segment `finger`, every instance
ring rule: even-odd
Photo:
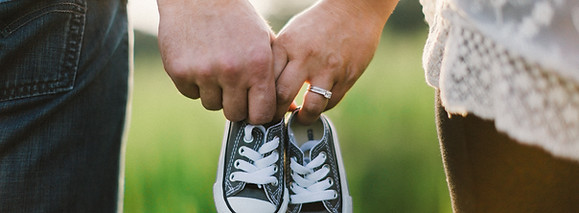
[[[216,86],[207,86],[205,87],[200,87],[200,96],[202,104],[206,109],[211,110],[218,110],[222,108],[222,93],[220,88]]]
[[[323,94],[319,94],[309,90],[305,92],[303,104],[297,115],[298,122],[303,124],[308,125],[312,123],[319,118],[320,114],[325,110],[329,100]],[[331,91],[332,87],[332,81],[323,80],[313,81],[312,79],[311,85],[330,91]]]
[[[299,107],[295,101],[293,101],[290,105],[286,112],[277,114],[277,111],[275,117],[274,116],[274,120],[280,120],[284,117],[287,112],[292,112],[298,109]]]
[[[330,100],[328,100],[328,103],[325,109],[325,111],[329,110],[333,108],[342,100],[346,93],[352,86],[353,85],[340,85],[336,84],[332,89],[332,96]]]
[[[299,92],[307,77],[307,72],[301,72],[302,68],[299,62],[294,62],[290,61],[284,69],[276,82],[277,102],[277,108],[275,116],[276,119],[281,119],[285,114]]]
[[[248,111],[247,98],[247,89],[228,87],[223,88],[223,101],[222,99],[223,107],[223,112],[226,118],[231,121],[235,122],[243,120],[247,118]]]
[[[325,110],[327,110],[331,109],[337,105],[344,97],[348,91],[352,88],[355,83],[359,78],[361,76],[362,72],[358,72],[358,74],[352,77],[347,79],[343,77],[341,78],[337,78],[336,82],[333,87],[332,90],[332,97],[329,101],[327,106]]]
[[[178,89],[181,94],[187,97],[192,99],[196,99],[200,98],[200,95],[199,88],[197,85],[190,83],[175,83],[176,88]]]
[[[272,50],[274,59],[274,74],[276,82],[279,78],[282,72],[286,66],[288,62],[288,58],[287,53],[285,49],[282,45],[279,45],[275,40],[272,46]]]
[[[275,86],[273,76],[269,77],[251,87],[248,92],[248,122],[252,124],[262,124],[270,122],[274,117],[276,101]]]

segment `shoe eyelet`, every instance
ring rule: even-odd
[[[330,186],[334,185],[334,181],[333,178],[329,177],[327,178],[329,185],[330,183]]]
[[[334,196],[333,197],[334,199],[338,198],[338,196],[337,192],[334,192]]]
[[[326,169],[330,170],[330,166],[328,164],[324,164],[322,167]]]
[[[229,177],[229,179],[231,182],[235,182],[238,180],[235,180],[235,176],[232,172]]]
[[[238,169],[239,169],[240,163],[239,159],[237,160],[235,160],[234,165],[235,168]]]
[[[238,153],[241,155],[243,155],[245,151],[245,147],[241,147],[238,149]]]
[[[277,180],[276,181],[271,183],[272,186],[278,186],[278,184],[279,184]]]
[[[274,172],[277,172],[278,170],[278,166],[276,165],[274,165]]]
[[[319,157],[320,156],[325,160],[327,155],[328,154],[324,151],[323,151],[319,153]]]

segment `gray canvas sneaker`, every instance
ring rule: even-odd
[[[289,199],[289,194],[284,181],[284,164],[285,144],[283,135],[285,134],[284,121],[263,126],[259,125],[254,126],[245,122],[233,122],[227,121],[218,166],[216,182],[213,187],[215,204],[218,212],[259,213],[279,213],[286,212]]]
[[[321,115],[319,119],[309,126],[304,126],[293,120],[297,112],[293,112],[287,125],[288,143],[287,154],[288,174],[287,178],[290,195],[290,202],[288,208],[288,212],[294,213],[301,212],[331,212],[333,213],[342,212],[352,213],[352,200],[348,189],[346,175],[343,164],[337,136],[335,129],[330,121],[325,115]]]

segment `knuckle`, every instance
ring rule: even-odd
[[[172,58],[170,59],[166,59],[164,65],[165,70],[169,73],[169,75],[175,78],[180,79],[184,79],[188,77],[189,73],[189,67],[188,67],[186,62],[177,58]]]
[[[342,59],[338,55],[334,54],[328,56],[327,60],[327,64],[328,68],[333,69],[340,69],[342,68],[344,63]]]
[[[318,50],[314,48],[310,47],[307,47],[301,51],[303,51],[303,57],[306,58],[316,58],[320,55]]]
[[[211,66],[203,64],[199,64],[192,67],[194,68],[190,69],[192,70],[194,78],[200,81],[207,81],[207,80],[212,78],[214,74],[212,69]]]
[[[231,58],[227,58],[218,62],[217,61],[217,66],[219,74],[219,78],[226,84],[235,84],[235,82],[239,80],[243,74],[243,64]]]
[[[231,75],[235,76],[241,73],[241,68],[240,63],[239,63],[232,59],[223,59],[225,60],[220,60],[218,63],[219,70],[220,70],[227,76],[231,76]]]
[[[357,80],[358,80],[359,76],[360,75],[347,75],[349,76],[345,76],[344,80],[343,78],[343,82],[342,84],[346,86],[348,88],[349,88],[353,85],[354,85]]]

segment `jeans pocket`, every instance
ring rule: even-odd
[[[0,2],[0,101],[11,100],[68,91],[73,88],[78,66],[84,30],[86,14],[86,2],[79,0],[14,0]]]

